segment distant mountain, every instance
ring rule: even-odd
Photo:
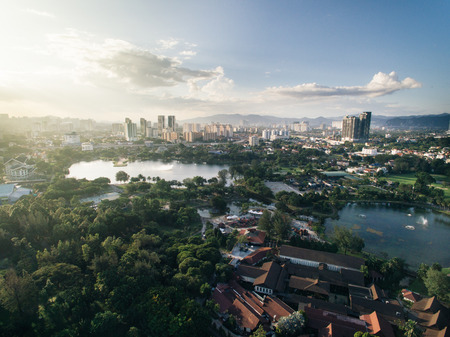
[[[304,117],[298,118],[284,118],[272,116],[251,114],[247,115],[237,114],[217,114],[212,116],[201,117],[179,121],[179,123],[199,123],[203,124],[208,123],[220,123],[236,125],[244,124],[245,125],[262,126],[291,124],[297,122],[308,121],[312,127],[317,126],[323,123],[330,125],[332,121],[343,119],[338,117],[328,118],[323,117],[311,118]]]
[[[201,117],[179,121],[180,124],[187,123],[198,123],[202,124],[219,123],[237,125],[262,126],[279,125],[291,124],[295,122],[299,122],[308,121],[311,127],[316,127],[322,124],[331,125],[333,121],[338,121],[342,120],[344,116],[334,117],[324,117],[310,118],[306,117],[292,118],[285,118],[273,116],[252,114],[247,115],[239,114],[217,114],[212,116]],[[398,129],[448,129],[449,126],[450,114],[433,115],[409,116],[395,117],[372,114],[371,126],[375,127],[384,127]]]
[[[448,130],[449,126],[450,118],[450,113],[445,113],[443,114],[435,115],[413,116],[398,117],[392,118],[386,121],[385,125],[387,128],[404,129],[421,129],[444,130]]]

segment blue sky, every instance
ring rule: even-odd
[[[34,116],[51,115],[119,121],[127,116],[133,119],[144,117],[155,121],[158,114],[175,114],[178,120],[221,113],[257,114],[293,117],[339,116],[367,111],[382,115],[427,114],[449,112],[450,94],[450,2],[446,1],[212,1],[156,1],[18,0],[2,5],[0,16],[0,113],[8,113],[12,116]]]

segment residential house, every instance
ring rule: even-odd
[[[9,180],[25,180],[32,176],[34,172],[36,166],[27,164],[16,159],[10,159],[4,164],[5,168],[5,172]]]

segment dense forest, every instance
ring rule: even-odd
[[[37,197],[30,196],[22,199],[13,205],[0,206],[0,259],[4,273],[0,287],[0,331],[6,336],[207,336],[211,314],[215,309],[211,302],[205,302],[211,290],[209,283],[216,279],[224,281],[231,276],[230,266],[221,262],[218,239],[213,235],[204,240],[197,236],[187,236],[185,226],[199,221],[197,211],[188,208],[164,209],[158,199],[152,199],[147,195],[131,199],[123,197],[113,201],[103,201],[96,209],[87,204],[78,203],[71,194],[65,195],[61,186],[50,185],[45,193]],[[69,181],[65,184],[81,185],[80,181]],[[54,194],[55,190],[60,191],[64,195]]]

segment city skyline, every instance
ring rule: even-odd
[[[45,0],[39,2],[20,0],[3,6],[0,16],[3,27],[0,37],[0,112],[15,116],[36,116],[53,115],[61,117],[92,118],[99,121],[122,120],[123,115],[137,121],[141,116],[155,122],[158,115],[176,115],[179,120],[218,114],[256,114],[283,117],[334,117],[359,114],[363,110],[386,116],[448,113],[450,85],[447,79],[450,68],[448,58],[450,53],[448,13],[450,6],[446,1],[374,2],[320,2],[296,1],[274,2],[264,1],[230,2],[206,1],[159,3],[138,1],[131,3],[59,1]]]

